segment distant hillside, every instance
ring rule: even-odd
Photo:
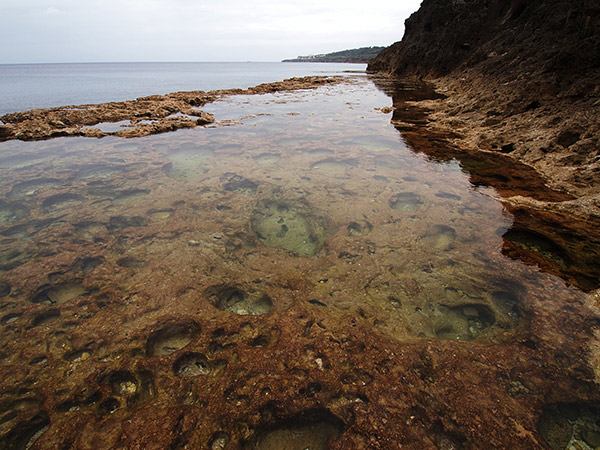
[[[378,55],[379,52],[386,47],[364,47],[362,48],[346,50],[325,54],[303,56],[299,56],[294,59],[287,59],[281,62],[327,62],[350,63],[366,63],[371,59]]]

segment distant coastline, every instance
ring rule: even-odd
[[[340,51],[331,53],[314,55],[300,56],[293,59],[286,59],[281,62],[309,62],[322,63],[326,62],[331,63],[368,63],[368,61],[378,55],[385,47],[365,47]]]

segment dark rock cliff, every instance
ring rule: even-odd
[[[404,38],[383,51],[369,63],[368,71],[383,72],[403,76],[410,75],[438,77],[465,68],[476,68],[486,75],[502,77],[520,75],[531,77],[542,76],[558,83],[571,80],[573,75],[587,75],[586,71],[597,70],[600,66],[600,0],[424,0],[420,9],[407,20]]]
[[[420,9],[407,20],[403,39],[384,50],[370,61],[367,70],[409,79],[416,77],[430,81],[443,98],[432,101],[416,101],[428,113],[423,126],[428,130],[454,136],[450,139],[461,151],[502,153],[537,170],[550,186],[575,196],[578,200],[548,204],[546,208],[561,208],[572,214],[600,221],[600,85],[600,0],[423,0]]]

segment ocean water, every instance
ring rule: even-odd
[[[367,67],[362,64],[247,62],[190,62],[188,63],[117,63],[0,65],[0,116],[7,113],[38,108],[128,100],[143,96],[181,91],[244,88],[267,82],[279,81],[286,78],[310,75],[329,75],[342,73],[349,70],[363,70]]]

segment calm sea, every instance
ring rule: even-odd
[[[361,64],[249,62],[189,62],[185,63],[101,63],[0,65],[0,115],[7,113],[32,109],[77,104],[97,103],[132,99],[142,96],[180,91],[221,89],[226,88],[244,88],[266,82],[278,81],[285,78],[310,75],[328,75],[349,71],[364,70],[366,66]]]

